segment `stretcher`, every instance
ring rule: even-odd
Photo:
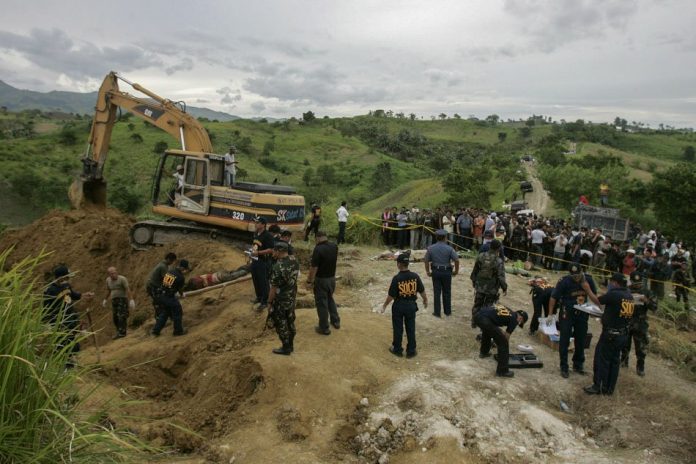
[[[543,368],[543,362],[536,355],[529,353],[510,353],[509,356],[509,368],[515,368],[519,369],[530,368]],[[494,359],[498,360],[498,355],[497,353],[494,355]]]

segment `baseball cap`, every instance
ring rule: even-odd
[[[54,269],[54,276],[55,278],[59,278],[64,277],[70,274],[68,267],[64,265],[60,265]]]
[[[410,254],[406,253],[401,253],[403,254],[398,255],[397,260],[396,258],[397,263],[408,264],[410,261]]]
[[[281,251],[286,251],[289,249],[288,246],[287,242],[283,241],[276,241],[274,245],[274,250]]]
[[[177,164],[176,170],[179,171],[177,170],[182,170],[184,169],[183,165],[179,164],[178,166]]]
[[[184,259],[181,259],[179,262],[178,267],[183,269],[190,270],[190,266],[188,260]]]
[[[435,233],[436,236],[443,237],[447,236],[447,231],[443,229],[437,229]]]
[[[626,278],[624,274],[618,272],[613,274],[610,280],[611,280],[618,283],[623,286],[627,285],[626,284]]]
[[[569,268],[570,275],[571,274],[580,274],[582,271],[582,269],[580,265],[576,263],[572,263]]]
[[[528,316],[527,312],[522,310],[518,310],[517,312],[523,319],[523,321],[521,325],[520,323],[520,328],[522,328],[526,322],[527,322],[529,317]]]

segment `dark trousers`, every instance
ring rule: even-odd
[[[320,223],[320,219],[315,219],[317,220],[312,220],[311,219],[310,224],[305,233],[305,237],[304,240],[307,241],[310,234],[313,229],[316,238],[316,233],[319,229]]]
[[[432,277],[434,296],[434,313],[439,316],[441,313],[441,306],[445,315],[451,315],[451,287],[452,273],[451,269],[438,269],[432,268]]]
[[[617,382],[620,368],[620,356],[622,347],[626,344],[627,338],[624,331],[618,335],[611,335],[608,330],[603,330],[596,346],[594,358],[594,375],[593,380],[594,384],[602,393],[610,395],[613,393]]]
[[[532,297],[532,300],[534,312],[530,325],[530,331],[535,333],[538,329],[539,325],[539,319],[541,316],[543,310],[544,317],[547,317],[549,313],[549,308],[548,306],[551,293],[540,289],[538,290],[534,289]]]
[[[408,249],[410,244],[410,231],[406,227],[408,226],[401,226],[398,231],[398,243],[397,245],[400,250]]]
[[[128,306],[128,302],[127,298],[121,297],[112,298],[112,313],[114,326],[116,327],[118,335],[126,335],[127,331],[127,320],[129,315]]]
[[[257,260],[252,260],[251,269],[252,279],[257,300],[263,305],[267,304],[269,292],[270,291],[268,279],[268,269],[269,265],[264,258],[260,258]]]
[[[173,297],[168,298],[163,298],[159,300],[162,308],[162,311],[158,317],[152,332],[157,335],[159,335],[161,331],[165,326],[168,319],[171,318],[174,326],[174,335],[183,335],[183,325],[182,321],[183,317],[183,310],[181,305],[177,298]]]
[[[583,367],[585,359],[584,349],[586,336],[588,328],[588,314],[574,309],[568,310],[562,309],[558,322],[560,333],[559,347],[560,363],[561,370],[568,371],[568,350],[571,336],[574,337],[574,353],[572,358],[573,364],[573,368],[578,369]]]
[[[337,244],[345,243],[345,236],[346,222],[338,222],[339,230],[338,236],[337,239]]]
[[[472,308],[471,327],[476,329],[476,316],[478,312],[481,308],[495,304],[499,298],[499,293],[492,294],[476,291],[474,299],[474,304]]]
[[[159,301],[159,297],[158,293],[160,288],[155,288],[148,285],[146,288],[146,293],[150,296],[152,303],[154,311],[154,316],[156,320],[162,310]]]
[[[509,345],[507,337],[503,333],[502,329],[497,326],[488,318],[484,316],[477,315],[475,322],[481,330],[482,334],[480,352],[482,354],[488,354],[494,340],[497,347],[498,361],[496,372],[500,374],[509,371]]]
[[[319,322],[319,327],[323,330],[329,329],[329,321],[334,324],[340,324],[340,319],[333,296],[335,289],[335,277],[329,277],[327,278],[315,278],[314,285],[314,294]]]
[[[415,354],[416,350],[416,344],[415,321],[417,308],[415,306],[411,307],[404,307],[395,303],[392,307],[393,351],[400,353],[403,351],[402,346],[403,333],[405,328],[407,340],[406,350],[407,354]]]
[[[462,238],[462,244],[463,248],[468,249],[472,249],[472,243],[473,245],[472,237],[472,233],[471,229],[462,229],[460,233],[463,237]]]
[[[277,334],[284,347],[292,347],[294,338],[296,334],[295,321],[295,303],[294,301],[290,304],[281,305],[275,304],[270,315],[271,319],[275,328]]]
[[[625,345],[621,348],[621,361],[627,365],[631,348],[632,342],[635,342],[635,351],[637,359],[637,367],[643,370],[649,341],[648,335],[649,325],[648,323],[647,315],[643,317],[637,317],[631,320],[629,327]]]

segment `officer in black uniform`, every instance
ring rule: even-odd
[[[554,316],[556,303],[560,301],[560,311],[558,319],[558,324],[560,332],[559,349],[561,376],[565,378],[569,378],[568,357],[568,350],[571,336],[574,337],[573,371],[584,376],[585,346],[585,339],[587,334],[589,314],[574,308],[576,304],[580,305],[585,304],[588,298],[595,304],[599,304],[596,295],[596,286],[591,276],[583,272],[579,263],[572,263],[569,269],[570,273],[562,278],[557,284],[549,301],[549,308],[550,316]],[[553,318],[549,317],[549,321],[553,322]]]
[[[415,321],[417,309],[417,294],[421,295],[424,307],[427,307],[427,296],[422,282],[419,276],[408,269],[410,254],[402,253],[397,258],[397,265],[399,272],[392,280],[387,297],[383,305],[382,314],[393,300],[392,311],[393,343],[388,351],[397,356],[403,356],[402,342],[403,332],[405,327],[407,339],[406,354],[407,359],[417,355],[416,346]]]
[[[632,295],[626,288],[626,280],[624,275],[616,272],[611,278],[608,292],[599,297],[599,302],[606,307],[602,316],[602,332],[596,346],[594,360],[594,376],[592,385],[584,388],[585,392],[589,394],[602,394],[609,395],[613,394],[619,375],[621,350],[627,342],[628,334],[628,328],[634,313],[634,300]]]
[[[182,290],[185,283],[185,279],[183,273],[190,270],[189,264],[187,260],[181,259],[178,263],[177,267],[166,272],[159,290],[159,296],[158,301],[162,309],[152,330],[152,335],[159,336],[168,319],[171,318],[174,327],[173,336],[180,336],[185,334],[182,321],[183,317],[183,310],[177,296],[183,294]]]
[[[256,310],[261,311],[267,308],[270,288],[269,281],[274,242],[272,234],[266,228],[267,222],[265,218],[261,217],[256,219],[256,233],[254,236],[251,255],[252,256],[251,269],[252,279],[256,295],[256,299],[251,302],[255,304],[259,302],[260,306]]]
[[[509,337],[518,325],[521,329],[528,318],[528,314],[524,311],[512,311],[508,308],[500,304],[496,304],[491,306],[486,306],[477,311],[475,318],[475,322],[482,332],[480,351],[479,358],[489,357],[492,341],[496,343],[498,358],[497,363],[496,375],[502,377],[513,377],[514,373],[509,370]],[[504,326],[507,328],[505,332],[499,328]]]

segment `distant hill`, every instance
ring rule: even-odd
[[[0,105],[11,111],[19,111],[33,109],[44,111],[59,111],[80,114],[92,114],[97,96],[97,92],[84,93],[60,91],[40,92],[18,89],[0,80]],[[187,112],[195,117],[202,117],[223,122],[241,119],[237,116],[205,108],[187,106]]]

